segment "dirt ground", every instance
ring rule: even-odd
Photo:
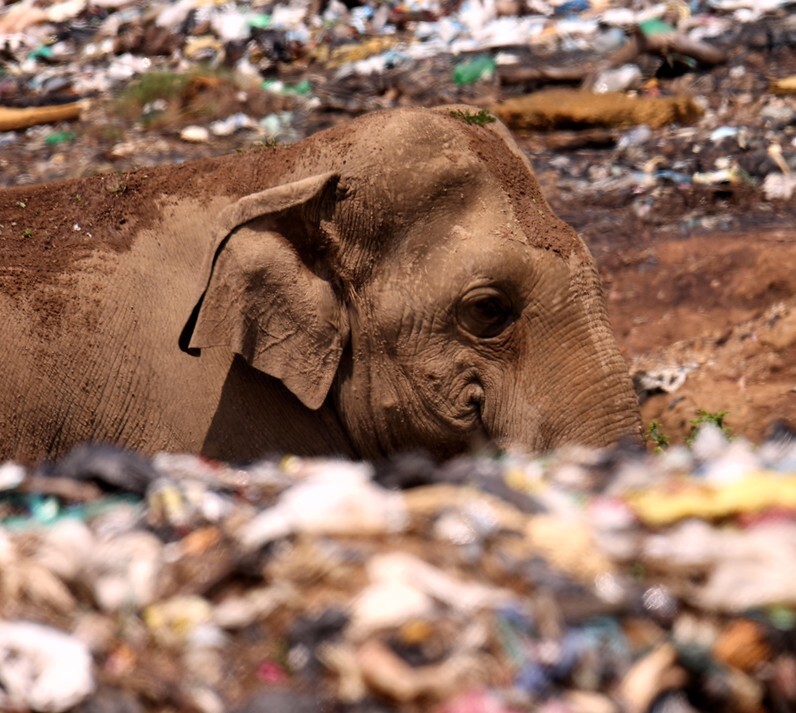
[[[678,441],[688,432],[698,409],[726,412],[732,431],[758,441],[771,434],[779,421],[796,424],[796,229],[780,228],[676,237],[661,235],[648,243],[625,246],[621,251],[595,246],[607,292],[610,316],[621,348],[638,382],[640,373],[665,378],[680,370],[686,377],[683,385],[670,393],[660,390],[641,393],[643,421],[659,420],[664,431]]]

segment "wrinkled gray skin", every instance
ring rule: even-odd
[[[38,268],[6,245],[0,277],[0,359],[0,456],[28,461],[57,456],[84,440],[111,442],[145,451],[190,451],[241,462],[272,452],[370,457],[419,447],[443,458],[489,439],[504,448],[542,451],[573,442],[596,446],[639,435],[640,421],[631,384],[611,332],[594,263],[575,231],[554,216],[539,191],[529,165],[501,124],[473,128],[443,109],[407,109],[371,114],[290,147],[111,177],[0,192],[0,224],[7,231],[22,196],[31,212],[43,194],[93,196],[79,237],[54,214],[44,250],[64,251],[63,265]],[[124,201],[131,208],[110,234],[97,216],[111,216]],[[25,238],[27,248],[41,236],[39,229]]]

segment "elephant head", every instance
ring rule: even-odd
[[[540,452],[569,442],[600,446],[640,432],[636,398],[607,319],[602,291],[592,258],[574,230],[555,216],[541,194],[529,163],[501,123],[473,127],[446,109],[407,109],[376,113],[317,135],[291,148],[279,184],[238,200],[220,216],[216,243],[207,258],[202,292],[181,336],[181,348],[195,354],[206,347],[225,347],[244,357],[252,366],[280,380],[311,410],[332,402],[359,453],[363,458],[418,447],[443,457],[467,449],[474,441],[488,439],[501,447]]]

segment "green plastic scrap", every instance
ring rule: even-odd
[[[465,61],[457,65],[453,71],[453,81],[459,86],[472,84],[485,79],[491,79],[494,74],[496,66],[495,59],[490,56],[480,56],[471,60]]]
[[[524,661],[526,657],[524,651],[523,638],[511,623],[507,617],[498,613],[497,618],[497,637],[505,653],[514,665],[519,667]]]
[[[303,96],[312,92],[312,85],[310,81],[305,79],[294,85],[287,85],[278,80],[270,79],[264,81],[261,85],[263,89],[273,93],[285,96]]]
[[[76,138],[76,133],[69,131],[62,131],[49,134],[45,139],[45,144],[48,146],[56,146],[63,143],[74,141]]]
[[[140,497],[127,494],[107,497],[98,500],[77,505],[62,506],[57,497],[31,494],[22,496],[23,502],[29,512],[27,515],[17,515],[5,518],[0,518],[0,525],[10,531],[28,531],[50,526],[64,520],[77,519],[87,521],[104,514],[120,506],[134,506],[142,510],[143,503]]]
[[[786,606],[780,605],[776,605],[767,608],[766,613],[771,624],[777,629],[781,631],[792,631],[796,626],[796,612],[792,609]]]
[[[270,27],[272,22],[272,17],[268,14],[258,14],[249,17],[247,20],[249,27],[257,29],[266,29]]]
[[[662,20],[655,18],[653,18],[639,23],[639,28],[645,36],[650,36],[677,32],[675,28]]]
[[[31,495],[29,501],[29,505],[32,517],[39,523],[46,525],[55,522],[58,518],[60,509],[58,501],[55,497],[46,497]]]
[[[27,58],[35,60],[44,59],[52,59],[54,55],[52,48],[48,46],[44,45],[37,48],[28,53]]]

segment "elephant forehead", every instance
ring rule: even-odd
[[[383,210],[434,209],[433,202],[451,192],[460,200],[468,200],[467,190],[485,183],[495,186],[511,206],[519,226],[530,244],[553,251],[564,257],[582,251],[582,244],[572,228],[555,216],[543,196],[530,164],[506,128],[498,123],[481,127],[468,125],[444,111],[401,110],[372,115],[365,120],[349,143],[349,166],[365,167],[359,176],[376,189],[374,198],[384,197],[387,202],[379,206]]]
[[[572,243],[569,253],[585,253],[585,249],[571,228],[550,214],[536,215],[518,215],[516,210],[535,211],[533,206],[518,205],[488,173],[481,173],[468,182],[443,193],[438,193],[432,203],[424,207],[413,223],[407,226],[404,250],[410,261],[425,261],[433,254],[436,261],[458,261],[467,264],[486,264],[493,261],[502,264],[508,257],[522,265],[537,262],[541,253],[549,253],[554,262],[565,262],[559,251],[550,250],[545,238],[551,222],[558,221],[565,237],[571,237]]]
[[[426,153],[421,156],[414,152],[387,161],[375,154],[371,156],[358,182],[364,182],[366,191],[386,210],[405,211],[410,218],[435,207],[439,201],[450,195],[458,199],[472,192],[488,175],[483,164],[470,154],[457,149],[446,149],[434,154]]]

